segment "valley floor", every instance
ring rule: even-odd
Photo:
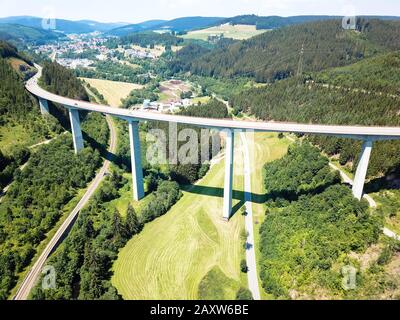
[[[247,287],[247,278],[240,271],[240,260],[244,258],[243,240],[241,240],[244,228],[244,218],[237,212],[228,224],[221,219],[224,175],[224,158],[213,166],[207,176],[196,185],[185,188],[183,197],[166,215],[150,223],[122,249],[113,267],[114,273],[112,282],[125,299],[195,299],[203,297],[209,298],[234,299],[239,286]],[[263,163],[283,156],[286,152],[289,142],[285,139],[277,139],[275,134],[255,134],[254,145],[249,141],[252,176],[258,177],[253,183],[253,202],[260,202],[262,193],[261,172]],[[242,145],[240,139],[236,139],[234,190],[234,210],[238,210],[243,204],[244,197],[243,188],[243,169]],[[254,206],[256,218],[260,220],[264,212],[264,204],[258,204]],[[218,283],[210,283],[209,278],[218,275]],[[203,283],[209,283],[208,288],[204,291]],[[198,286],[202,287],[200,294]]]

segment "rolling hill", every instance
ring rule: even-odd
[[[246,90],[231,97],[230,102],[234,109],[252,114],[261,119],[288,122],[375,126],[400,126],[399,111],[400,94],[399,90],[400,80],[400,52],[396,51],[363,60],[357,63],[344,67],[330,69],[319,72],[307,74],[300,78],[291,78],[276,82],[268,86]],[[376,142],[369,167],[369,177],[377,177],[394,173],[397,178],[400,171],[400,161],[398,156],[400,152],[400,141],[395,141]],[[358,142],[330,137],[312,136],[312,141],[322,147],[328,155],[340,155],[339,161],[343,164],[350,163],[357,163],[360,145]]]

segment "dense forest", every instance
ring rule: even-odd
[[[146,74],[144,74],[144,70],[141,68],[133,68],[123,64],[110,61],[98,61],[92,66],[96,69],[80,68],[76,69],[75,72],[76,76],[79,77],[102,79],[114,81],[127,82],[131,83],[146,84],[150,81],[150,77]]]
[[[400,51],[395,51],[385,54],[379,55],[375,57],[363,60],[352,65],[338,68],[330,69],[317,73],[309,74],[309,81],[313,81],[317,83],[328,84],[333,86],[357,90],[362,90],[370,94],[380,95],[383,94],[400,96]]]
[[[95,147],[107,145],[109,137],[108,127],[103,117],[99,114],[84,114],[82,128],[85,139],[89,142],[79,155],[74,156],[71,135],[63,135],[55,139],[48,144],[41,146],[34,152],[30,154],[22,150],[18,159],[30,157],[25,168],[21,170],[17,169],[13,176],[13,181],[7,193],[3,198],[0,207],[0,236],[1,240],[0,275],[2,280],[0,290],[0,299],[6,299],[18,279],[18,274],[28,266],[36,253],[37,247],[62,216],[69,201],[74,198],[78,190],[85,187],[91,180],[102,161],[99,150],[94,149]],[[45,83],[51,91],[68,96],[86,98],[84,90],[79,81],[69,72],[59,65],[47,63],[44,67]],[[23,85],[20,81],[20,91],[23,95]],[[1,156],[2,166],[6,157]],[[57,77],[51,78],[53,72]]]
[[[349,258],[350,252],[363,253],[370,244],[377,243],[382,223],[381,217],[369,213],[367,203],[356,201],[348,187],[340,184],[337,175],[330,172],[327,159],[323,157],[318,149],[307,144],[291,146],[287,155],[283,158],[265,165],[264,174],[266,187],[270,195],[269,208],[260,230],[261,269],[260,273],[264,290],[276,298],[293,299],[308,299],[315,296],[328,298],[344,298],[347,293],[342,287],[341,267],[352,263]],[[358,290],[369,283],[363,282]],[[362,282],[359,277],[357,283]]]
[[[181,63],[182,71],[188,71],[200,75],[224,77],[249,76],[260,82],[271,82],[289,77],[297,74],[300,60],[303,72],[314,71],[320,71],[328,68],[348,65],[375,54],[389,50],[395,50],[400,48],[400,41],[398,35],[400,31],[400,21],[395,21],[371,20],[360,20],[359,31],[342,30],[341,20],[331,20],[304,24],[277,29],[246,40],[235,43],[226,48],[218,48],[197,58],[192,60],[189,53],[181,57]],[[198,55],[198,48],[193,48],[194,55]]]
[[[89,148],[85,148],[76,158],[73,154],[71,137],[63,136],[48,145],[41,147],[39,151],[32,155],[26,168],[22,171],[18,171],[10,188],[0,206],[1,254],[1,261],[0,272],[2,280],[1,299],[7,298],[8,292],[15,284],[17,278],[16,274],[22,271],[30,262],[35,253],[35,247],[45,238],[45,234],[51,229],[62,215],[65,204],[73,198],[79,188],[83,188],[92,178],[96,169],[101,163],[100,153]]]
[[[12,147],[3,150],[4,145],[0,143],[0,191],[11,181],[18,167],[22,165],[28,160],[30,152],[27,148],[29,145],[45,139],[51,138],[53,135],[61,132],[62,128],[53,117],[41,117],[37,101],[30,96],[25,90],[23,80],[26,74],[24,72],[29,70],[30,74],[32,63],[27,56],[22,53],[18,52],[16,48],[5,42],[0,42],[0,125],[2,129],[0,132],[0,142],[3,138],[3,134],[6,135],[8,131],[14,131],[14,135],[19,130],[26,131],[29,135],[28,140],[18,144],[14,143]],[[11,65],[11,59],[16,59],[22,61],[20,66],[16,71]]]

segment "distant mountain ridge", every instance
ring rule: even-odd
[[[185,32],[203,29],[229,23],[235,25],[240,24],[251,25],[255,25],[257,29],[275,29],[287,26],[312,22],[323,21],[343,18],[340,16],[318,15],[290,16],[292,17],[269,16],[244,15],[226,18],[218,17],[187,17],[179,18],[168,21],[162,21],[159,23],[154,23],[151,25],[146,25],[146,22],[137,24],[133,24],[110,30],[107,34],[115,36],[125,36],[131,33],[146,31],[165,30],[180,32]],[[374,18],[382,20],[400,20],[400,17],[396,16],[366,16],[363,18]],[[159,20],[151,20],[156,22]]]
[[[134,24],[130,24],[122,22],[108,23],[86,19],[84,20],[74,21],[63,19],[56,19],[56,31],[67,34],[78,33],[82,34],[97,31],[113,36],[125,36],[131,33],[146,31],[154,31],[161,30],[179,32],[185,32],[203,29],[228,23],[234,24],[240,24],[255,25],[257,29],[275,29],[287,26],[309,22],[321,21],[342,18],[338,16],[320,15],[290,16],[292,17],[267,16],[246,15],[231,17],[205,17],[199,16],[187,17],[183,17],[170,20],[162,20],[156,19]],[[43,19],[39,17],[29,16],[14,16],[12,17],[0,18],[0,25],[5,24],[11,24],[40,29],[43,30],[42,23]],[[375,18],[383,20],[400,20],[400,17],[394,16],[365,16],[365,18]]]
[[[95,21],[89,20],[73,21],[62,19],[56,19],[56,30],[67,34],[76,33],[88,33],[96,31],[105,32],[112,29],[126,25],[123,23],[103,23]],[[26,16],[15,16],[13,17],[0,18],[0,24],[16,24],[28,27],[38,28],[43,30],[42,24],[43,18],[38,17]]]

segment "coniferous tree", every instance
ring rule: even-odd
[[[129,237],[130,237],[140,232],[142,226],[140,222],[134,209],[130,203],[128,206],[126,217],[126,230]]]

